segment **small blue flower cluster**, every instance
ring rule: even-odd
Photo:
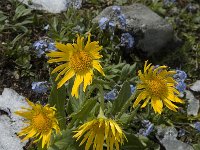
[[[200,132],[200,122],[196,122],[195,124],[194,122],[194,128]]]
[[[186,86],[185,81],[187,77],[187,75],[184,71],[180,70],[176,70],[176,74],[173,76],[175,80],[176,80],[178,84],[176,85],[176,89],[180,92],[182,93],[183,92],[186,90]]]
[[[115,100],[117,98],[118,94],[118,93],[117,89],[114,89],[109,92],[104,94],[104,99],[107,100]],[[135,86],[134,85],[130,85],[131,91],[132,95],[133,94],[135,90]]]
[[[110,39],[113,40],[114,32],[116,27],[118,27],[123,30],[125,30],[127,25],[126,23],[126,19],[124,14],[122,14],[121,9],[119,6],[113,6],[112,8],[113,12],[111,13],[109,18],[107,17],[102,17],[99,21],[99,28],[102,30],[104,30],[108,28],[112,35],[111,35]],[[122,33],[121,37],[121,41],[120,45],[124,47],[128,48],[128,49],[133,47],[135,42],[134,37],[129,33]]]
[[[47,81],[43,81],[41,82],[33,82],[32,85],[32,90],[37,93],[41,94],[42,93],[46,93],[48,89],[48,85]]]
[[[130,85],[131,90],[131,94],[133,94],[134,93],[136,88],[135,87],[134,85]]]
[[[80,9],[82,6],[82,0],[66,0],[66,7],[69,8],[70,6],[74,8],[75,9]]]
[[[121,29],[125,29],[126,27],[126,19],[124,15],[124,14],[121,13],[121,8],[118,6],[114,6],[112,7],[113,13],[112,12],[110,18],[104,17],[102,17],[99,21],[99,26],[101,30],[105,30],[107,26],[111,31],[115,31],[113,30],[118,26],[120,26]]]
[[[133,47],[135,42],[134,37],[129,33],[122,33],[121,37],[121,41],[120,45],[125,47],[128,48],[128,49]]]
[[[148,120],[143,120],[142,122],[142,126],[145,127],[139,130],[139,134],[144,135],[142,136],[147,136],[152,132],[154,128],[154,124],[153,124]]]
[[[46,39],[42,40],[44,39],[42,39],[37,41],[33,44],[34,49],[36,50],[36,54],[39,59],[45,52],[49,51],[53,51],[57,50],[55,46],[55,44],[52,40]]]
[[[118,93],[117,89],[114,89],[109,92],[104,94],[104,99],[107,100],[115,100],[117,97]]]

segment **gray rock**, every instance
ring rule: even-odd
[[[161,50],[161,48],[165,47],[167,43],[173,40],[173,27],[162,18],[147,7],[141,4],[135,3],[135,4],[128,6],[120,6],[121,9],[121,13],[125,15],[127,27],[126,25],[126,31],[130,32],[134,34],[138,40],[136,47],[141,50],[146,52],[149,54],[151,54],[157,51]],[[93,19],[93,23],[98,23],[101,18],[103,17],[110,18],[113,10],[112,9],[113,5],[109,7],[105,8],[100,14]],[[120,30],[120,25],[119,28]]]
[[[25,124],[23,122],[23,118],[15,114],[15,111],[20,110],[22,106],[23,107],[29,107],[29,106],[25,100],[26,99],[15,92],[15,91],[11,89],[5,88],[2,94],[1,96],[0,94],[0,134],[0,150],[23,150],[23,148],[27,142],[21,142],[21,139],[15,134],[18,132],[24,127],[25,127]]]
[[[188,115],[192,115],[197,116],[198,114],[200,104],[199,106],[199,100],[195,98],[193,94],[191,94],[193,93],[187,90],[185,91],[186,93],[186,99],[188,100],[187,113]]]
[[[17,0],[29,6],[30,8],[38,10],[44,10],[51,13],[61,13],[62,11],[66,11],[69,6],[71,6],[78,9],[79,8],[80,8],[82,4],[82,0]]]
[[[193,84],[190,88],[191,90],[196,92],[200,92],[200,80],[198,80],[194,83]]]
[[[164,127],[161,126],[157,127],[157,134],[156,136],[157,138],[160,142],[165,148],[167,150],[193,150],[193,147],[188,144],[185,143],[176,139],[176,138],[178,134],[177,130],[173,127]]]

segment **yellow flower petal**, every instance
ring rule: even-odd
[[[155,112],[159,112],[157,113],[161,114],[163,106],[163,105],[162,101],[158,98],[157,97],[153,97],[151,101],[152,106]]]
[[[147,92],[146,91],[142,91],[138,96],[135,101],[133,105],[135,108],[139,103],[139,102],[147,97]]]
[[[50,73],[53,74],[67,67],[68,65],[68,63],[64,63],[66,64],[63,64],[55,68],[55,69]]]
[[[71,68],[69,71],[65,73],[65,75],[62,80],[58,83],[58,88],[59,88],[67,81],[75,75],[75,73]]]
[[[57,62],[55,63],[60,62],[67,62],[66,58],[61,57],[61,58],[52,59],[48,60],[48,63],[54,63]]]
[[[80,85],[83,81],[83,76],[77,74],[76,77],[76,78],[74,82],[74,84],[72,88],[72,94],[71,92],[72,96],[76,96],[74,97],[78,98],[78,90]]]
[[[85,150],[89,150],[92,144],[93,144],[93,150],[103,150],[104,141],[105,142],[106,142],[108,150],[112,150],[114,147],[118,150],[119,150],[119,144],[122,145],[124,137],[125,138],[126,138],[122,130],[119,126],[114,120],[105,118],[99,118],[88,122],[82,125],[75,132],[80,133],[78,137],[77,134],[73,136],[74,138],[79,139],[84,136],[84,137],[82,140],[80,145],[83,145],[81,144],[86,143],[85,148]],[[84,130],[86,129],[86,125],[88,130]]]
[[[151,98],[152,97],[148,97],[145,101],[141,107],[142,108],[146,107],[146,106]]]
[[[68,72],[70,67],[69,68],[69,64],[67,64],[65,68],[58,74],[55,80],[56,82],[60,77],[60,76]]]
[[[96,69],[103,75],[105,75],[101,66],[99,62],[99,59],[103,56],[99,54],[99,52],[102,48],[103,47],[98,45],[100,44],[96,41],[91,42],[90,38],[91,34],[89,32],[88,39],[86,46],[84,46],[84,38],[78,35],[77,36],[77,42],[72,44],[69,43],[67,44],[56,43],[56,47],[58,51],[51,52],[46,55],[52,58],[47,62],[50,63],[55,63],[64,62],[65,64],[66,65],[62,64],[55,68],[52,72],[53,73],[60,71],[60,72],[56,78],[56,81],[61,78],[64,74],[64,76],[58,84],[57,88],[59,88],[73,76],[71,71],[73,70],[74,71],[74,75],[79,75],[84,81],[84,86],[83,91],[85,91],[86,87],[92,83],[93,71],[95,69]],[[77,83],[81,83],[79,81],[75,81],[80,78],[75,78],[74,84],[76,83],[72,90],[72,95],[75,95],[78,99],[78,90],[79,86],[77,86]]]
[[[84,77],[84,84],[83,91],[85,92],[87,86],[91,84],[92,83],[93,71],[91,70],[87,72]]]
[[[176,112],[177,112],[176,108],[179,108],[177,106],[173,104],[170,100],[166,99],[163,99],[164,104],[170,109]]]
[[[155,112],[160,114],[163,110],[163,104],[167,106],[170,109],[177,112],[176,108],[179,108],[171,102],[184,103],[184,101],[178,98],[179,92],[176,88],[175,85],[176,81],[173,79],[173,75],[177,72],[173,71],[167,71],[167,66],[158,66],[160,67],[151,66],[151,64],[147,65],[147,61],[145,61],[144,69],[143,74],[141,70],[138,71],[138,75],[140,79],[140,81],[136,86],[137,89],[139,93],[133,105],[133,107],[137,106],[140,102],[140,101],[145,100],[141,108],[145,107],[148,103],[150,101],[153,108]]]
[[[99,71],[104,77],[105,75],[101,66],[98,60],[94,60],[93,63],[93,67]]]
[[[25,123],[29,124],[28,125],[28,126],[22,129],[18,134],[20,136],[25,136],[22,140],[22,141],[26,140],[30,138],[34,138],[35,139],[34,142],[36,142],[40,140],[42,140],[42,148],[46,147],[45,146],[45,144],[48,148],[50,141],[51,135],[53,130],[55,129],[57,133],[60,133],[60,129],[59,128],[57,119],[55,117],[55,111],[54,107],[50,107],[47,105],[43,106],[40,104],[35,104],[27,100],[31,108],[27,109],[27,111],[17,111],[16,114],[22,117],[26,116],[25,117]],[[27,116],[29,117],[26,117]]]

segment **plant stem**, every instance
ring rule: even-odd
[[[127,122],[128,124],[132,119],[133,121],[133,119],[137,113],[137,112],[141,105],[139,104],[138,104],[135,109],[131,112],[131,114],[128,119]]]
[[[119,119],[122,115],[128,108],[130,105],[131,107],[132,102],[131,104],[132,100],[134,100],[137,93],[137,91],[135,91],[127,101],[124,105],[119,113],[116,118]]]

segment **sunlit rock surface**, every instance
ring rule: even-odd
[[[199,109],[200,104],[199,106],[199,100],[195,98],[193,94],[191,94],[193,93],[187,90],[186,91],[186,98],[188,102],[187,110],[187,114],[190,115],[194,115],[195,117],[198,113]]]
[[[1,96],[0,94],[0,150],[23,150],[24,145],[25,147],[26,142],[24,142],[22,143],[20,139],[16,134],[16,133],[20,131],[22,127],[26,126],[25,125],[22,121],[23,119],[19,116],[17,116],[14,112],[21,109],[21,107],[27,107],[29,106],[25,100],[25,98],[21,96],[13,90],[8,88],[5,88],[2,94]]]
[[[158,128],[157,126],[157,134],[156,136],[157,138],[160,142],[165,148],[167,150],[193,150],[193,147],[188,144],[184,143],[181,141],[176,139],[176,138],[178,134],[177,130],[173,127],[163,127],[159,126]]]
[[[200,92],[200,80],[198,80],[194,83],[193,84],[190,88],[191,90],[196,92]]]
[[[44,10],[51,13],[61,13],[62,11],[66,11],[69,6],[71,6],[77,9],[79,9],[82,5],[82,0],[17,0],[27,5],[31,8],[39,10]]]

